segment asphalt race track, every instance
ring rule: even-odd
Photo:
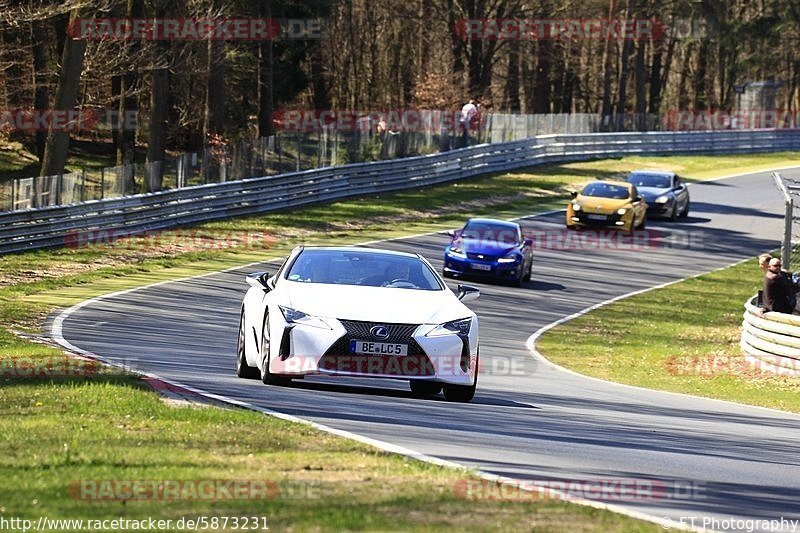
[[[700,526],[704,517],[774,520],[800,518],[800,416],[728,403],[616,385],[562,371],[532,357],[525,340],[540,327],[610,298],[718,268],[778,247],[782,229],[783,201],[768,172],[691,185],[692,208],[689,218],[676,222],[648,222],[653,238],[646,249],[565,249],[557,244],[563,229],[563,212],[524,219],[526,233],[549,232],[535,244],[533,279],[520,288],[480,283],[481,299],[471,304],[481,319],[481,352],[483,369],[473,403],[457,404],[438,399],[412,399],[406,381],[309,378],[288,387],[265,386],[258,380],[238,380],[233,371],[240,301],[246,289],[244,273],[260,270],[254,267],[140,289],[91,302],[68,315],[63,322],[63,337],[75,346],[123,364],[192,387],[497,474],[523,480],[643,480],[663,489],[653,498],[617,494],[603,500],[656,519],[695,516]],[[447,236],[436,234],[383,243],[378,246],[422,253],[439,269]],[[800,179],[800,168],[783,173]],[[726,523],[706,524],[720,530]]]

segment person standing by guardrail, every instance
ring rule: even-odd
[[[780,258],[773,258],[769,260],[768,267],[764,280],[763,299],[763,303],[762,312],[777,312],[789,314],[793,313],[796,302],[795,292],[790,279],[781,269],[782,264]]]

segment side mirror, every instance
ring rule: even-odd
[[[578,194],[578,191],[570,191],[570,195],[572,198],[576,198]]]
[[[479,289],[473,286],[462,284],[458,284],[458,291],[457,295],[459,300],[463,302],[466,302],[478,299],[480,295]]]
[[[644,199],[640,196],[636,196],[634,199],[634,202],[640,202]]]
[[[533,242],[534,241],[530,238],[524,238],[523,243],[526,246],[532,246]]]
[[[268,281],[269,279],[269,272],[256,272],[247,275],[246,280],[249,285],[263,290],[268,291],[272,289]]]
[[[445,233],[448,233],[446,234],[452,238],[455,237],[456,232],[454,231],[456,230],[449,230]]]

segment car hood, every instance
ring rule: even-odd
[[[288,282],[286,293],[289,307],[318,317],[375,322],[419,324],[437,324],[475,315],[448,289],[443,291],[431,291],[396,288]]]
[[[516,246],[497,242],[495,241],[488,241],[476,239],[466,239],[461,242],[464,252],[489,255],[495,256],[500,255],[504,255],[516,249]]]
[[[662,195],[666,194],[670,192],[670,188],[643,187],[638,187],[637,189],[641,196],[642,196],[646,199],[654,199]]]
[[[631,203],[630,199],[617,199],[578,195],[576,198],[577,202],[580,203],[584,211],[593,212],[611,212],[623,207],[630,207]]]

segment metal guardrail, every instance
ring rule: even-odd
[[[740,345],[742,350],[746,355],[759,361],[759,368],[779,373],[800,374],[800,316],[773,312],[769,312],[762,315],[756,304],[757,296],[745,302]]]
[[[681,153],[738,153],[800,150],[800,130],[752,130],[712,132],[668,132],[548,135],[519,141],[479,145],[426,156],[348,165],[214,184],[59,206],[4,213],[0,213],[0,254],[61,246],[80,241],[80,235],[87,232],[108,232],[123,231],[128,235],[237,216],[248,215],[351,197],[416,188],[464,179],[483,174],[507,171],[541,164],[636,154]]]

